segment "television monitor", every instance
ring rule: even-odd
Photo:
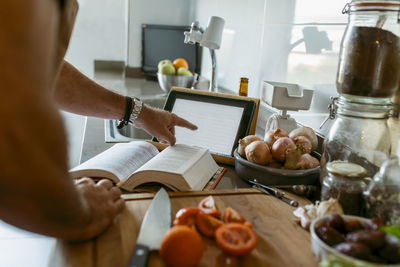
[[[190,26],[163,25],[149,24],[142,24],[142,71],[146,74],[152,76],[156,76],[159,61],[166,59],[170,59],[172,61],[177,58],[184,58],[188,63],[190,71],[200,74],[201,62],[201,48],[198,44],[192,45],[184,43],[184,31],[190,31]]]

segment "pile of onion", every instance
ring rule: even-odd
[[[238,151],[239,155],[251,162],[275,168],[296,169],[305,169],[314,168],[319,165],[319,160],[309,154],[318,147],[318,140],[316,134],[311,128],[303,126],[296,129],[288,133],[282,129],[277,128],[277,129],[267,131],[264,137],[264,141],[254,135],[247,136],[239,141]]]

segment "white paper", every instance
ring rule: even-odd
[[[81,170],[90,169],[88,170],[99,169],[113,173],[121,180],[128,177],[136,170],[159,153],[156,147],[144,141],[134,141],[129,143],[119,143],[76,167],[71,170],[71,172]]]
[[[159,156],[148,162],[137,171],[146,170],[151,170],[168,172],[182,174],[198,160],[204,154],[206,150],[202,148],[198,148],[185,145],[181,144],[176,144],[178,145],[171,146],[161,152],[160,152]]]

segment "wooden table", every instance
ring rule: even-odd
[[[257,247],[250,255],[240,258],[229,257],[218,247],[214,240],[203,237],[204,245],[204,254],[198,266],[227,266],[228,261],[233,266],[317,266],[317,263],[311,251],[309,233],[296,224],[292,211],[295,209],[282,201],[253,189],[241,189],[239,190],[224,190],[205,192],[170,193],[171,207],[173,216],[181,208],[188,206],[196,206],[198,202],[206,196],[213,195],[219,208],[223,211],[226,207],[231,206],[253,223],[259,238]],[[133,249],[143,217],[154,195],[153,194],[135,194],[125,195],[126,207],[113,226],[93,241],[77,244],[58,241],[54,247],[51,255],[50,266],[126,266]],[[152,252],[148,266],[165,266],[159,257],[157,252]],[[295,198],[303,205],[309,202],[303,198],[288,194],[289,198]]]

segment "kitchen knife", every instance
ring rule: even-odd
[[[299,204],[298,203],[296,200],[293,200],[288,198],[283,195],[281,196],[277,196],[277,195],[270,192],[260,185],[255,184],[254,183],[252,187],[268,195],[271,195],[277,198],[294,207],[298,207]]]
[[[161,242],[164,235],[170,228],[171,224],[171,210],[170,201],[167,193],[164,188],[161,188],[154,197],[146,213],[142,222],[136,244],[135,250],[129,262],[128,267],[143,267],[147,266],[149,254],[151,250],[159,250]]]

